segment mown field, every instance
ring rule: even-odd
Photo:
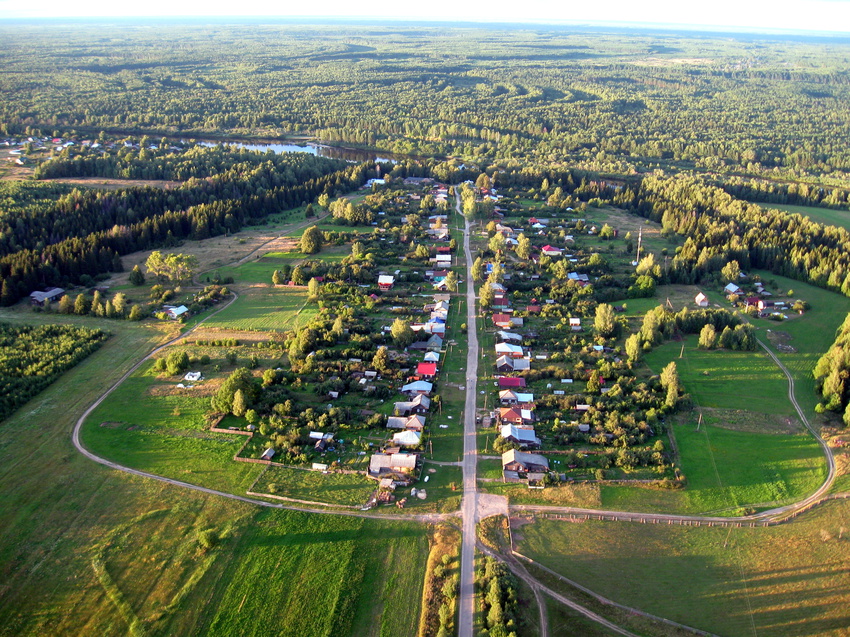
[[[162,339],[162,330],[174,330],[174,324],[134,324],[74,317],[50,317],[16,309],[0,311],[3,320],[33,322],[53,320],[112,329],[114,336],[100,349],[23,407],[0,427],[0,593],[0,635],[245,635],[290,634],[293,627],[302,635],[414,635],[419,614],[428,532],[422,525],[309,515],[277,510],[260,512],[253,506],[174,488],[155,481],[131,477],[92,463],[74,450],[69,439],[76,418],[131,365]],[[212,530],[221,538],[216,547],[205,553],[197,539],[203,530]],[[138,409],[130,383],[124,411]],[[193,449],[189,447],[178,459],[190,464]],[[316,614],[318,606],[329,612]]]
[[[317,312],[317,304],[307,302],[307,288],[272,287],[268,286],[255,286],[241,289],[237,300],[221,312],[212,317],[204,324],[208,327],[247,330],[264,330],[287,331],[307,323]]]
[[[835,500],[818,508],[791,523],[769,528],[730,529],[601,522],[571,523],[544,519],[521,527],[514,536],[521,552],[566,576],[613,600],[720,635],[844,635],[850,618],[846,602],[846,565],[850,555],[850,543],[841,534],[850,522],[850,503]]]

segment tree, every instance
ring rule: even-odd
[[[322,247],[323,235],[321,230],[316,226],[311,226],[310,228],[306,229],[302,235],[300,245],[301,252],[308,254],[314,254],[319,252]]]
[[[139,321],[143,318],[142,314],[141,309],[138,305],[133,305],[130,310],[130,312],[128,316],[128,320]]]
[[[132,285],[137,286],[141,286],[145,284],[145,277],[139,265],[137,263],[133,268],[129,276],[129,281]]]
[[[153,251],[145,263],[148,272],[159,280],[165,282],[180,282],[186,280],[191,279],[198,264],[197,256],[192,255],[188,255],[176,253],[172,253],[165,255],[158,251]]]
[[[492,188],[491,178],[485,173],[481,173],[476,180],[475,184],[476,188],[481,189],[486,189],[488,190]]]
[[[716,343],[717,337],[716,330],[712,324],[705,324],[700,332],[699,339],[699,347],[710,350],[714,348]]]
[[[485,277],[486,271],[485,264],[480,256],[474,260],[472,268],[472,277],[474,282],[478,283],[482,281]]]
[[[504,251],[506,240],[502,233],[497,232],[490,239],[488,245],[489,249],[499,258],[499,255]]]
[[[58,308],[60,313],[65,314],[70,314],[74,312],[74,308],[75,304],[70,295],[65,294],[60,299]]]
[[[481,287],[479,293],[479,301],[482,309],[487,309],[491,307],[495,299],[495,293],[489,278]]]
[[[89,308],[89,303],[87,299],[84,294],[80,293],[76,298],[74,304],[74,313],[78,315],[84,315],[88,314]]]
[[[396,318],[391,327],[391,335],[396,346],[400,348],[408,347],[415,340],[416,336],[410,326],[409,322],[400,318]]]
[[[174,350],[167,355],[165,360],[166,362],[166,369],[169,375],[175,375],[189,368],[189,359],[188,354],[184,351],[180,351]]]
[[[521,259],[526,260],[530,257],[531,253],[531,242],[529,238],[522,232],[517,239],[518,242],[515,248],[516,253]]]
[[[274,285],[285,285],[286,281],[281,271],[276,269],[273,273],[272,277],[272,281]]]
[[[318,298],[320,294],[320,287],[319,283],[315,277],[312,277],[308,284],[308,294],[310,299],[314,300]]]
[[[734,260],[728,262],[721,270],[721,275],[725,281],[730,282],[737,283],[740,277],[740,267],[738,261]]]
[[[242,389],[237,389],[234,393],[232,406],[231,410],[233,415],[237,417],[243,417],[247,412],[247,404],[245,394]]]
[[[640,359],[642,354],[641,337],[637,334],[633,334],[627,338],[625,342],[625,351],[630,364],[636,364]]]
[[[388,351],[386,346],[380,346],[373,358],[372,362],[372,366],[383,373],[389,369],[389,360]]]
[[[667,393],[665,403],[669,407],[675,406],[679,391],[679,378],[675,361],[671,361],[662,371],[660,377],[662,388],[666,389]]]
[[[444,281],[448,290],[452,292],[456,292],[458,288],[458,282],[457,277],[454,271],[450,271],[445,278]]]
[[[617,330],[617,324],[614,311],[612,306],[605,303],[597,305],[594,322],[594,326],[597,333],[601,336],[606,338],[614,336]]]
[[[13,305],[17,300],[17,296],[15,293],[12,281],[8,279],[3,279],[2,289],[0,289],[0,305],[5,306]]]
[[[306,282],[306,278],[301,265],[295,267],[292,271],[291,275],[291,279],[294,285],[304,285]]]
[[[116,315],[120,316],[124,316],[126,310],[127,304],[127,297],[123,293],[119,292],[114,295],[112,301],[112,305]]]

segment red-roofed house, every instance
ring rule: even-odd
[[[417,369],[417,375],[422,376],[428,378],[432,378],[436,376],[437,372],[437,368],[436,363],[430,362],[423,362],[418,364]]]
[[[498,379],[499,389],[516,388],[522,388],[526,387],[526,382],[524,378],[505,377],[501,377]]]
[[[550,245],[546,245],[541,248],[542,254],[552,257],[553,256],[560,256],[562,252],[561,249]]]
[[[510,328],[512,325],[511,317],[507,314],[500,313],[493,315],[492,320],[495,325],[502,328]]]

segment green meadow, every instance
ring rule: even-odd
[[[613,600],[719,635],[845,635],[849,615],[846,603],[846,565],[850,555],[850,543],[840,537],[850,520],[850,503],[836,500],[817,508],[790,523],[766,528],[741,528],[695,527],[590,521],[575,523],[544,519],[523,527],[515,537],[518,550],[557,572]]]

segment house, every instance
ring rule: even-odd
[[[367,476],[376,479],[392,477],[403,483],[408,483],[412,481],[412,473],[416,470],[417,456],[413,454],[400,453],[388,454],[378,453],[380,454],[373,454],[371,458]]]
[[[199,381],[202,377],[202,372],[189,372],[184,376],[184,380],[188,381],[193,382]]]
[[[581,331],[581,318],[569,318],[569,326],[572,331]]]
[[[503,356],[499,356],[496,362],[496,367],[497,371],[504,373],[514,372],[514,359],[505,355],[501,355]]]
[[[542,247],[541,250],[542,254],[551,257],[556,257],[561,255],[562,251],[561,249],[547,244],[547,245]]]
[[[424,430],[425,420],[424,416],[418,415],[412,415],[410,416],[393,416],[388,418],[387,423],[387,428],[394,429],[402,429],[416,431],[420,431]]]
[[[502,294],[496,294],[493,299],[492,304],[493,307],[506,308],[510,306],[510,299],[506,295]]]
[[[498,356],[508,356],[512,358],[522,358],[524,355],[523,349],[521,345],[517,345],[506,343],[499,343],[495,345],[495,351]]]
[[[433,379],[437,375],[437,370],[436,363],[430,362],[423,362],[418,364],[416,374],[424,377]]]
[[[513,341],[522,342],[523,338],[522,335],[505,331],[501,329],[498,333],[498,337],[503,341]]]
[[[419,380],[421,381],[416,381],[403,386],[400,391],[411,396],[420,395],[427,395],[431,393],[433,386],[431,382]]]
[[[275,455],[275,451],[273,448],[269,447],[263,453],[260,458],[264,460],[270,461],[273,457]]]
[[[380,290],[385,291],[391,290],[393,286],[395,281],[394,276],[390,275],[379,275],[378,279],[378,283]]]
[[[510,315],[502,313],[497,313],[492,316],[492,321],[495,326],[505,329],[509,329],[512,325],[512,323]]]
[[[705,294],[701,292],[695,296],[695,301],[696,305],[700,307],[708,307],[709,303],[708,299]]]
[[[496,294],[500,294],[504,295],[507,291],[506,287],[500,283],[492,283],[491,286],[492,291]]]
[[[61,298],[65,293],[64,289],[55,287],[53,288],[49,288],[44,291],[35,291],[30,294],[31,304],[37,306],[44,306],[45,302],[52,302]]]
[[[443,338],[438,334],[433,334],[428,340],[426,344],[427,349],[437,351],[441,350],[443,347]]]
[[[394,434],[392,440],[392,444],[401,447],[418,447],[421,443],[422,434],[419,432],[411,430],[404,430],[404,431]]]
[[[541,305],[530,305],[526,306],[526,312],[530,314],[536,314],[540,313],[541,309]]]
[[[439,361],[440,357],[439,352],[427,352],[424,357],[424,362],[433,362],[435,363]]]
[[[531,427],[523,427],[509,424],[501,426],[500,431],[501,437],[511,442],[519,445],[523,448],[538,448],[541,443],[540,439],[535,435],[535,430]]]
[[[499,419],[501,423],[505,423],[519,425],[524,424],[524,420],[522,410],[514,406],[509,407],[504,407],[499,409]]]
[[[503,390],[500,390],[499,395],[500,403],[510,405],[523,404],[533,404],[534,398],[533,393],[523,393],[517,392],[512,389],[507,389]]]
[[[506,481],[518,481],[527,476],[528,473],[548,473],[549,469],[549,464],[547,459],[541,455],[514,450],[510,450],[502,454],[503,478]]]
[[[736,295],[740,294],[741,290],[738,286],[733,283],[728,283],[724,288],[724,293],[727,295],[732,295],[732,294]]]
[[[183,305],[178,306],[163,306],[163,309],[168,318],[175,319],[175,320],[188,313],[189,311],[187,307]]]
[[[526,382],[524,378],[511,377],[507,377],[503,376],[498,379],[498,385],[500,389],[521,388],[526,387]]]
[[[427,413],[430,407],[430,398],[424,395],[417,395],[411,401],[396,402],[394,405],[394,410],[403,416],[411,414],[422,414]]]

